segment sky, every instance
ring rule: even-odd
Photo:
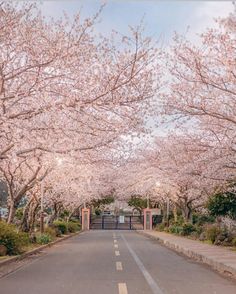
[[[129,34],[129,25],[133,26],[138,25],[144,17],[145,30],[146,34],[150,35],[154,38],[168,44],[175,31],[186,34],[188,30],[188,37],[194,41],[199,40],[195,35],[204,31],[206,27],[215,27],[214,18],[225,17],[235,9],[231,1],[182,1],[178,0],[174,1],[142,0],[106,0],[106,5],[101,16],[102,20],[96,27],[97,31],[108,36],[113,29],[123,34]],[[61,0],[55,1],[40,1],[43,13],[47,16],[60,17],[64,10],[70,16],[76,13],[80,10],[84,18],[91,16],[97,12],[100,6],[105,1],[91,0],[69,0],[65,1]]]

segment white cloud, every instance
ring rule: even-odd
[[[203,2],[202,0],[196,8],[191,17],[190,26],[190,31],[189,36],[193,42],[196,42],[200,40],[196,34],[200,34],[206,30],[206,28],[212,28],[217,27],[217,24],[214,19],[227,17],[228,15],[234,11],[234,7],[231,1],[219,1]]]
[[[232,2],[226,1],[214,1],[210,2],[202,2],[201,5],[197,11],[196,9],[195,16],[199,22],[199,26],[203,28],[206,27],[210,26],[210,27],[214,26],[214,18],[223,17],[227,17],[234,9]]]

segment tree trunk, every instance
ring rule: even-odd
[[[175,203],[174,205],[173,211],[174,217],[174,221],[177,222],[178,220],[177,207]]]
[[[33,232],[35,227],[35,223],[37,212],[39,206],[39,202],[38,201],[34,201],[31,205],[30,210],[30,214],[29,214],[30,216],[28,221],[29,231],[31,233]]]
[[[19,205],[13,202],[8,206],[8,213],[7,222],[8,224],[13,223],[14,218],[15,216],[16,210],[18,206]]]
[[[32,200],[33,199],[30,199],[25,207],[23,214],[23,217],[21,222],[21,226],[20,226],[22,231],[27,232],[29,232],[29,228],[28,224],[29,214],[30,207]]]
[[[53,212],[50,218],[49,217],[48,225],[51,226],[52,226],[53,223],[57,218],[61,210],[61,203],[54,203],[53,208]]]
[[[182,214],[184,218],[185,222],[190,222],[191,224],[193,220],[192,219],[192,209],[187,203],[186,205],[183,209],[182,207]]]
[[[52,226],[54,221],[55,221],[57,217],[56,213],[53,213],[50,217],[48,222],[48,226]]]
[[[166,210],[167,208],[165,203],[161,203],[160,205],[162,213],[162,223],[165,224],[167,223],[167,217]]]

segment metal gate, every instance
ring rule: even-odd
[[[102,215],[104,216],[100,216],[92,217],[90,223],[90,229],[114,230],[142,230],[143,228],[143,216],[135,216],[131,215],[125,216],[114,216]]]

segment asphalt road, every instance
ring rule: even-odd
[[[42,256],[23,266],[16,271],[0,279],[0,294],[7,294],[103,294],[153,294],[177,293],[180,294],[236,294],[236,283],[221,276],[205,266],[194,262],[171,251],[146,237],[131,231],[92,231],[85,232],[80,235],[47,249],[47,253]]]

